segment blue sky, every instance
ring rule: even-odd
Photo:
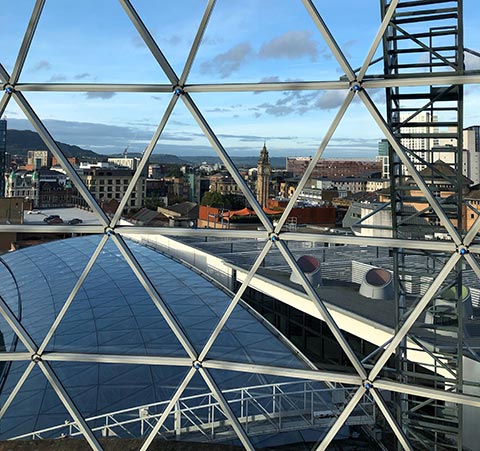
[[[192,83],[306,80],[338,80],[342,73],[300,0],[218,0],[188,81]],[[116,0],[47,0],[20,82],[129,83],[166,83],[167,79]],[[233,155],[250,155],[258,153],[265,139],[272,155],[313,155],[346,93],[338,91],[321,92],[293,92],[192,94],[193,98],[227,150]],[[94,93],[41,93],[25,92],[27,98],[56,139],[103,153],[120,152],[128,145],[132,151],[141,151],[147,144],[170,98],[170,94]],[[131,0],[176,72],[180,74],[206,3],[199,0],[178,0],[174,2]],[[375,35],[380,19],[379,0],[333,2],[318,0],[316,6],[354,69],[360,66]],[[354,102],[324,155],[331,157],[374,157],[381,134],[360,103]],[[156,151],[183,155],[210,154],[214,152],[183,104],[179,101]],[[11,72],[34,1],[20,0],[14,8],[2,10],[0,15],[1,63]],[[479,14],[474,0],[465,0],[465,41],[467,47],[480,51]],[[466,88],[465,125],[480,124],[478,109],[479,95],[477,85]],[[6,113],[11,128],[30,128],[21,111],[11,102]],[[372,92],[380,109],[384,111],[383,92]],[[469,68],[480,68],[477,58],[468,58]],[[371,72],[381,73],[383,68],[379,64]]]

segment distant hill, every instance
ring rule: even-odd
[[[9,129],[7,135],[7,140],[6,147],[8,152],[13,155],[19,155],[26,156],[29,150],[47,150],[47,147],[36,132],[25,130],[21,130]],[[78,157],[76,158],[95,160],[101,159],[105,156],[96,153],[90,150],[83,149],[77,146],[60,142],[56,142],[67,157]]]
[[[7,135],[6,151],[13,155],[17,155],[26,156],[29,150],[47,150],[47,147],[36,132],[28,130],[21,130],[9,129]],[[175,164],[179,165],[189,164],[198,164],[205,161],[208,163],[220,163],[221,160],[216,156],[209,155],[205,156],[200,155],[179,157],[171,154],[154,154],[150,158],[151,163]],[[79,146],[56,142],[67,157],[75,157],[81,160],[99,161],[105,160],[109,157],[120,157],[124,154],[102,155],[90,150],[84,149]],[[257,166],[258,156],[233,156],[232,159],[237,167],[248,168]],[[285,168],[285,157],[271,157],[271,164],[273,168]],[[132,152],[127,155],[130,157],[141,157],[141,153],[134,153]]]
[[[17,155],[26,156],[29,150],[47,150],[47,147],[40,137],[37,133],[29,130],[21,130],[9,129],[7,135],[7,152],[13,155]],[[124,154],[102,155],[90,150],[84,149],[78,146],[64,143],[56,142],[67,157],[76,157],[82,160],[89,160],[98,161],[105,160],[109,157],[120,157]],[[187,164],[190,160],[182,159],[174,155],[164,154],[155,154],[150,157],[150,162],[155,162],[167,164]],[[129,153],[128,157],[141,157],[141,153]]]

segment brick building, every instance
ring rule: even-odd
[[[381,161],[369,160],[338,160],[334,159],[326,160],[321,159],[317,163],[311,177],[314,178],[332,178],[357,177],[366,173],[377,172],[382,172],[382,165]],[[311,157],[286,157],[286,170],[296,176],[300,176],[304,174],[311,160]]]

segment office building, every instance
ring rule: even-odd
[[[117,168],[109,166],[103,167],[94,165],[87,169],[82,169],[80,175],[87,188],[98,202],[105,203],[112,201],[120,202],[124,195],[130,182],[132,181],[135,171],[128,168]],[[125,208],[128,210],[141,208],[143,206],[146,194],[146,184],[145,177],[140,176],[133,190]],[[87,205],[81,196],[77,194],[76,199],[77,205]]]

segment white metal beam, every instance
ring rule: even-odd
[[[192,367],[189,371],[184,379],[178,388],[175,393],[171,398],[168,404],[165,408],[160,417],[142,445],[139,451],[147,451],[150,446],[152,442],[155,438],[166,420],[185,390],[194,375],[196,371],[195,368]]]
[[[414,449],[408,440],[400,424],[396,420],[394,416],[389,409],[381,394],[373,387],[370,390],[370,394],[375,401],[379,408],[383,414],[386,420],[392,429],[399,442],[402,446],[405,451],[414,451]]]
[[[118,206],[115,214],[110,223],[110,227],[114,229],[120,219],[124,209],[140,177],[143,172],[156,145],[167,123],[178,100],[178,96],[173,95],[159,124],[156,130],[143,154],[139,164]]]
[[[256,364],[250,363],[244,363],[228,361],[212,360],[207,359],[203,363],[204,368],[243,372],[247,373],[271,375],[273,376],[286,377],[304,380],[312,380],[316,381],[346,384],[356,386],[362,385],[362,378],[356,374],[325,371],[314,369],[306,369],[290,368]]]
[[[29,22],[27,26],[21,46],[15,63],[11,75],[10,82],[13,86],[17,83],[21,73],[35,33],[45,2],[45,0],[36,0]]]
[[[173,69],[163,54],[142,20],[133,6],[131,5],[130,0],[118,0],[126,13],[155,59],[156,59],[158,63],[173,86],[175,86],[178,82],[178,78]]]
[[[35,366],[35,362],[31,361],[27,367],[4,402],[0,410],[0,419],[2,418],[8,409],[20,390]]]
[[[360,401],[365,392],[365,388],[362,386],[357,389],[355,394],[348,403],[343,409],[337,419],[334,423],[329,429],[327,433],[319,445],[317,446],[316,451],[323,451],[327,450],[331,442],[345,423],[348,418]]]
[[[292,270],[301,282],[303,287],[315,306],[321,314],[323,319],[326,323],[336,340],[343,350],[357,372],[362,379],[366,379],[366,371],[362,364],[353,351],[343,334],[326,307],[312,286],[299,266],[293,255],[282,240],[277,241],[277,246]]]
[[[186,61],[185,65],[179,80],[179,85],[184,86],[186,82],[201,42],[215,5],[216,0],[208,0],[206,7],[199,26]]]
[[[42,360],[46,361],[69,362],[81,362],[90,363],[135,365],[168,366],[173,366],[188,367],[192,365],[192,359],[185,357],[177,357],[149,355],[115,354],[89,353],[59,352],[44,352],[42,355]]]
[[[423,296],[411,312],[400,328],[381,355],[370,372],[368,378],[369,380],[374,381],[388,360],[390,356],[397,348],[403,339],[407,334],[426,307],[436,294],[442,284],[453,269],[461,257],[459,254],[453,254],[433,281]]]
[[[246,289],[249,285],[252,278],[253,278],[261,264],[264,260],[272,245],[272,241],[267,241],[264,247],[256,259],[253,265],[233,298],[206,343],[198,358],[199,361],[203,361],[206,357],[209,351],[228,320],[233,312],[235,307]]]
[[[40,119],[22,94],[14,91],[13,96],[18,105],[37,132],[42,140],[61,165],[76,188],[103,225],[107,227],[109,220],[81,179],[71,164],[65,156]]]
[[[437,215],[439,219],[448,232],[455,244],[460,245],[462,240],[458,232],[429,188],[406,153],[404,149],[396,139],[386,123],[368,94],[364,90],[360,90],[359,95],[366,107],[377,124],[388,140],[393,149],[409,172],[410,176],[414,179],[419,188],[425,196],[428,202]]]
[[[338,80],[318,81],[302,81],[243,83],[193,84],[185,84],[182,89],[187,93],[212,93],[300,91],[348,90],[351,86],[351,82]],[[172,85],[168,84],[100,83],[96,84],[88,83],[18,83],[14,86],[16,91],[23,92],[29,91],[34,92],[133,92],[156,93],[172,93]],[[396,87],[419,87],[427,85],[457,85],[480,84],[480,71],[465,71],[465,75],[456,75],[432,74],[428,76],[409,74],[411,75],[396,79],[386,78],[382,75],[377,75],[373,78],[366,77],[362,81],[362,86],[366,89],[382,89]]]
[[[250,440],[247,434],[222,393],[221,389],[218,386],[208,370],[202,367],[201,366],[198,370],[202,376],[213,395],[218,402],[225,416],[227,417],[238,437],[247,451],[256,451]]]
[[[402,248],[416,250],[424,250],[453,253],[456,249],[456,245],[451,241],[444,240],[440,241],[428,240],[408,240],[380,237],[351,236],[321,233],[313,233],[281,232],[281,238],[285,241],[313,242],[318,243],[326,243],[342,245],[349,245],[368,246],[386,248]],[[146,227],[130,226],[117,226],[115,230],[116,234],[131,235],[143,235],[147,234],[152,235],[197,237],[198,239],[206,237],[258,239],[268,239],[269,235],[268,231],[262,230],[206,229],[170,228]],[[470,248],[470,252],[480,253],[480,249],[474,248]],[[0,231],[2,227],[0,224]]]
[[[480,397],[466,394],[447,391],[445,390],[428,388],[428,387],[410,384],[406,384],[388,380],[377,379],[374,384],[377,389],[388,390],[394,392],[416,396],[424,398],[429,398],[452,403],[479,408],[480,408]]]
[[[328,47],[344,72],[348,80],[351,82],[355,80],[355,75],[352,68],[339,46],[330,32],[322,17],[319,13],[312,0],[302,0],[303,3],[307,11],[318,29],[322,35]]]
[[[18,352],[0,352],[0,361],[6,362],[11,361],[27,361],[31,360],[32,354],[28,352],[20,352],[16,351]]]
[[[232,177],[235,181],[266,230],[269,232],[273,232],[273,227],[271,222],[263,210],[255,197],[247,185],[245,181],[241,176],[232,160],[221,144],[217,137],[191,98],[188,94],[183,94],[182,99],[190,112],[207,138]]]
[[[385,15],[374,39],[370,47],[364,62],[357,75],[357,81],[362,82],[375,54],[382,40],[386,30],[396,10],[399,0],[392,0]]]
[[[33,233],[38,233],[45,234],[43,233],[60,234],[102,234],[106,228],[100,225],[94,226],[96,225],[49,225],[45,223],[39,224],[26,224],[12,225],[0,224],[0,232]]]
[[[114,242],[139,281],[145,289],[157,308],[164,318],[169,326],[192,361],[192,362],[196,360],[197,356],[195,348],[170,310],[151,282],[141,266],[136,259],[128,246],[121,237],[112,234],[112,238]]]
[[[42,354],[66,313],[74,299],[94,265],[98,257],[102,251],[108,239],[108,235],[104,235],[98,244],[95,250],[74,286],[68,297],[57,316],[54,322],[47,333],[37,352],[40,356]]]
[[[353,90],[350,90],[338,111],[326,133],[315,155],[311,160],[286,207],[281,216],[275,228],[275,233],[279,234],[296,202],[301,192],[308,181],[323,153],[326,148],[344,116],[345,113],[353,100],[355,94]]]
[[[48,363],[39,360],[38,365],[61,401],[78,426],[84,437],[94,451],[103,451],[102,447],[88,425],[80,411],[78,409],[74,402],[65,389],[55,373]]]
[[[4,92],[1,97],[0,100],[0,118],[2,117],[9,102],[11,98],[11,94]]]

